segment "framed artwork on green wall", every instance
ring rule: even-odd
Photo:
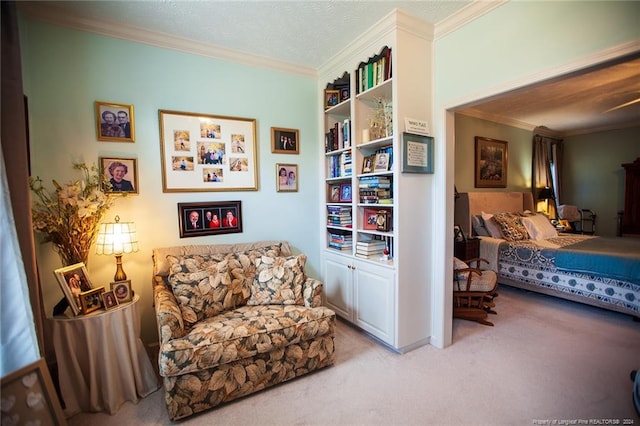
[[[508,158],[507,154],[508,142],[489,138],[476,136],[475,139],[475,187],[480,188],[506,188],[507,184],[507,174]]]

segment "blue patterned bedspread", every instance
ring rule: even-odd
[[[640,284],[615,277],[577,271],[560,270],[556,265],[557,248],[547,248],[539,246],[534,241],[503,242],[500,246],[498,252],[499,261],[498,266],[499,280],[503,278],[520,283],[532,288],[549,289],[576,298],[584,299],[584,303],[600,306],[609,306],[614,310],[631,314],[636,316],[640,315]],[[565,247],[593,237],[565,235],[545,240],[561,247]]]
[[[597,237],[588,239],[560,248],[556,254],[555,261],[556,267],[561,270],[576,271],[604,276],[613,277],[640,284],[640,239],[630,238],[609,238]]]

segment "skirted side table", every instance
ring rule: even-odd
[[[54,345],[57,361],[61,395],[65,405],[65,416],[70,417],[80,412],[94,412],[105,411],[113,415],[125,401],[135,402],[159,389],[158,379],[140,337],[140,319],[138,307],[139,296],[137,294],[131,302],[125,303],[107,311],[100,311],[71,318],[58,316],[51,319]]]

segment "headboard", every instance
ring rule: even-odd
[[[533,200],[533,196],[531,192],[471,192],[467,193],[460,193],[458,198],[455,202],[454,223],[460,226],[466,235],[472,235],[472,217],[483,212],[487,213],[506,212],[517,212],[526,210],[535,211]]]

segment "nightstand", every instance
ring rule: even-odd
[[[454,256],[459,259],[465,261],[476,258],[480,257],[480,238],[467,238],[466,240],[460,241],[455,241],[454,250]]]
[[[158,379],[140,337],[139,294],[131,302],[125,303],[107,311],[98,311],[74,317],[57,316],[49,320],[52,326],[53,341],[57,361],[61,395],[65,406],[64,413],[67,418],[81,412],[92,412],[105,411],[111,414],[115,413],[125,401],[136,402],[159,388]]]

